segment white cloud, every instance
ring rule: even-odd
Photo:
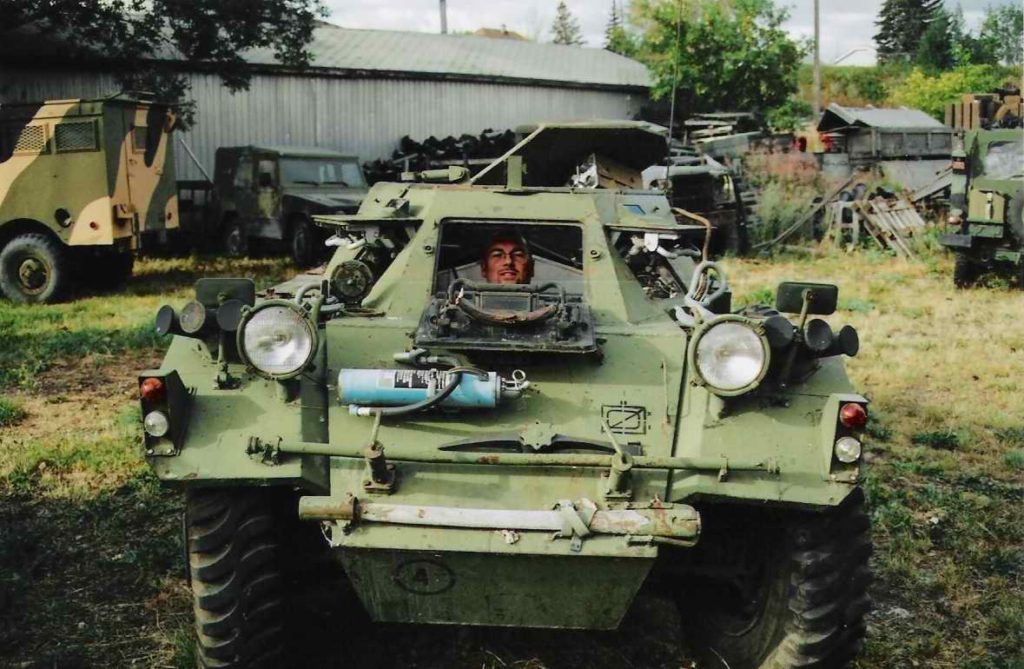
[[[481,27],[506,28],[541,41],[550,41],[550,29],[558,0],[447,0],[448,31],[473,31]],[[831,62],[854,50],[859,50],[843,60],[844,64],[872,64],[876,60],[873,49],[874,23],[883,0],[858,0],[852,9],[850,0],[820,0],[821,28],[822,33],[821,54],[823,62]],[[439,0],[326,0],[331,11],[330,22],[347,27],[436,32],[440,29]],[[579,23],[588,46],[601,47],[612,0],[566,0],[566,4]],[[776,3],[789,9],[790,17],[785,26],[793,37],[808,38],[813,35],[813,0],[784,0]],[[1012,0],[944,0],[948,8],[962,7],[969,28],[976,29],[987,5],[1019,1]]]

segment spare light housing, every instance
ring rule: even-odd
[[[769,368],[771,350],[763,327],[756,321],[734,314],[728,314],[710,320],[698,327],[689,348],[689,362],[698,382],[706,386],[716,395],[729,397],[744,394],[756,388],[764,378]]]
[[[238,326],[236,342],[239,354],[245,364],[264,378],[282,380],[297,377],[308,367],[318,347],[317,329],[301,307],[292,302],[281,300],[270,300],[244,312]]]

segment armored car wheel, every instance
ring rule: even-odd
[[[187,493],[185,527],[195,621],[197,666],[201,669],[236,669],[275,668],[285,666],[284,591],[278,497],[271,491],[218,489],[214,490],[191,490]]]
[[[720,515],[713,510],[704,516],[706,533],[702,538],[702,566],[721,575],[724,568],[732,578],[693,577],[680,588],[678,600],[688,642],[707,660],[707,667],[738,669],[838,669],[847,666],[861,649],[865,632],[864,616],[871,606],[866,591],[871,578],[867,562],[871,552],[869,522],[863,508],[863,494],[858,490],[832,513],[778,516],[756,524],[736,523],[739,514]]]
[[[12,301],[24,303],[49,303],[61,298],[66,287],[68,270],[64,250],[59,242],[45,235],[36,233],[25,233],[17,236],[10,240],[0,253],[0,290]]]

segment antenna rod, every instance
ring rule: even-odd
[[[815,122],[820,119],[821,109],[821,73],[820,50],[820,21],[819,0],[814,0],[814,66],[813,73],[814,103],[813,110]]]
[[[681,29],[682,0],[678,0],[677,5],[676,30],[676,39],[674,56],[673,79],[670,104],[670,113],[667,143],[666,166],[670,165],[671,157],[671,151],[675,114],[675,107],[678,82],[679,56]]]

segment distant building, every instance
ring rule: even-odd
[[[891,181],[912,190],[932,181],[948,166],[952,148],[953,129],[920,110],[903,107],[898,108],[846,107],[833,103],[823,113],[817,128],[825,146],[825,152],[821,154],[822,168],[826,175],[838,177],[849,176],[856,167],[871,167],[877,169]]]
[[[216,147],[251,144],[313,145],[357,154],[365,160],[389,156],[403,135],[419,139],[510,128],[537,121],[634,118],[648,98],[650,79],[645,65],[602,49],[535,43],[503,34],[501,39],[472,35],[455,35],[346,29],[324,23],[314,32],[312,68],[300,72],[280,65],[269,50],[259,50],[247,55],[253,74],[250,90],[232,96],[215,75],[199,72],[188,73],[198,112],[196,128],[181,134],[208,172],[212,167]],[[0,54],[0,102],[104,96],[118,91],[112,73],[101,66],[78,62],[72,69],[52,46],[50,54],[6,47]],[[179,151],[179,178],[201,179],[201,172]]]

